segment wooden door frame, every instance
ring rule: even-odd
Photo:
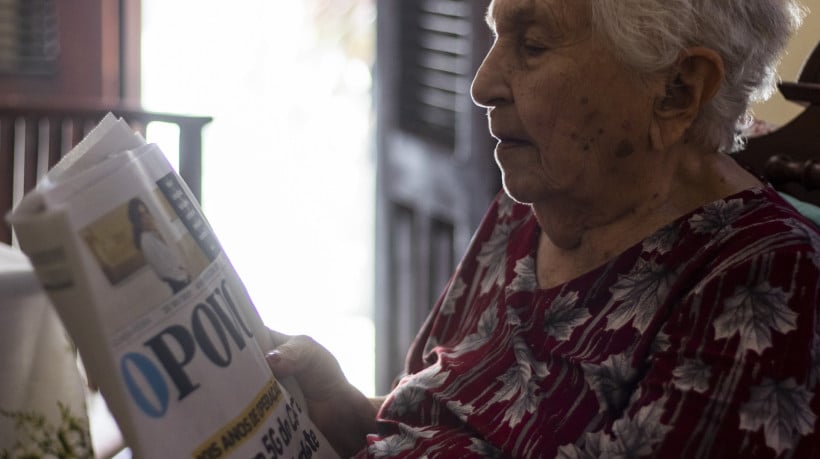
[[[408,23],[402,20],[399,2],[448,0],[378,0],[376,76],[375,81],[377,170],[375,275],[376,393],[386,393],[404,366],[403,358],[412,339],[431,308],[441,288],[464,251],[490,200],[500,187],[500,179],[492,157],[493,143],[488,133],[486,114],[471,103],[468,83],[457,100],[459,115],[456,120],[455,144],[452,149],[426,141],[419,134],[403,131],[400,125],[398,100],[401,67],[397,61],[402,43],[401,28]],[[464,0],[457,3],[468,5],[471,28],[470,72],[474,75],[490,43],[490,36],[484,20],[488,0]],[[415,251],[396,242],[408,237],[421,241],[424,250]],[[452,229],[451,242],[445,233]],[[393,174],[398,168],[405,173]],[[456,182],[442,186],[448,180]]]

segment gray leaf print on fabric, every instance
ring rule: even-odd
[[[479,253],[476,258],[480,267],[488,269],[481,283],[480,294],[486,294],[494,286],[498,286],[502,285],[504,281],[504,277],[506,250],[506,246],[511,228],[510,224],[502,223],[498,223],[494,228],[491,237],[483,244]]]
[[[651,346],[650,355],[655,353],[662,352],[669,350],[671,346],[670,335],[664,332],[659,332],[653,341]]]
[[[661,442],[671,427],[661,423],[662,407],[664,401],[660,400],[652,404],[641,408],[635,416],[616,420],[613,424],[614,439],[602,442],[602,457],[612,458],[613,457],[634,458],[647,456],[652,454],[655,446]]]
[[[643,242],[643,251],[648,252],[656,251],[659,254],[663,254],[671,250],[678,239],[678,227],[672,225],[661,228]]]
[[[498,205],[498,212],[499,220],[511,217],[514,204],[514,202],[508,195],[504,194],[499,198]]]
[[[623,328],[632,319],[632,325],[641,332],[645,331],[660,306],[677,275],[675,272],[653,262],[639,259],[630,273],[626,275],[621,275],[615,285],[610,288],[612,295],[608,306],[621,301],[619,306],[607,316],[607,330]]]
[[[565,341],[569,339],[574,328],[587,321],[591,316],[589,312],[586,308],[575,308],[580,294],[576,291],[564,293],[556,297],[544,315],[544,330],[547,334],[559,341]]]
[[[446,295],[441,308],[441,315],[446,316],[452,315],[455,311],[455,303],[459,300],[466,290],[466,285],[459,274],[453,282]]]
[[[537,393],[539,388],[537,383],[545,378],[549,373],[546,363],[537,361],[532,354],[531,350],[524,338],[518,335],[512,335],[513,347],[516,363],[502,375],[496,379],[501,382],[501,387],[485,405],[483,410],[489,409],[495,404],[502,401],[514,400],[504,413],[503,421],[508,422],[511,428],[521,422],[525,413],[533,413],[537,407],[541,396]],[[512,310],[508,311],[509,322],[514,323],[521,321]]]
[[[588,363],[583,363],[582,368],[584,372],[586,381],[597,397],[600,405],[599,412],[609,411],[614,414],[619,414],[628,403],[637,374],[637,370],[631,367],[630,363],[631,357],[625,352],[624,354],[612,355],[599,365]]]
[[[424,355],[428,355],[432,352],[435,347],[439,345],[439,342],[437,338],[438,337],[432,336],[427,339],[427,340],[425,344],[423,353]]]
[[[602,437],[606,434],[598,433],[585,433],[578,445],[572,444],[563,445],[558,449],[557,459],[597,459],[601,458],[601,447]]]
[[[786,450],[794,448],[800,436],[812,433],[816,417],[811,410],[810,403],[814,394],[803,386],[799,386],[793,378],[779,382],[766,378],[761,385],[751,389],[751,396],[749,401],[740,408],[740,428],[749,431],[756,431],[763,427],[766,444],[779,454]]]
[[[792,231],[800,237],[808,239],[813,251],[809,252],[809,255],[813,263],[816,267],[820,268],[820,234],[814,231],[809,230],[804,224],[790,219],[789,223],[793,226]]]
[[[584,435],[582,443],[578,445],[566,445],[559,447],[557,458],[564,459],[634,458],[652,455],[655,446],[661,442],[671,427],[661,424],[660,419],[663,412],[662,405],[665,402],[661,400],[640,409],[634,417],[621,418],[615,421],[612,428],[613,437],[603,432],[588,433]]]
[[[467,423],[467,417],[473,414],[475,407],[471,404],[464,404],[460,402],[455,400],[451,400],[446,403],[447,408],[454,414],[463,422]]]
[[[775,288],[765,281],[755,286],[740,286],[732,297],[728,298],[725,303],[725,310],[714,322],[716,339],[730,338],[736,334],[740,334],[740,345],[743,349],[752,350],[759,354],[771,346],[771,334],[772,330],[785,334],[795,329],[797,314],[788,307],[789,295],[780,288]]]
[[[419,404],[424,398],[425,391],[417,387],[407,386],[396,392],[392,403],[389,407],[389,411],[393,414],[401,416],[409,412],[412,412],[416,410]]]
[[[424,398],[424,392],[442,386],[450,375],[450,371],[442,372],[440,365],[436,363],[418,373],[396,388],[394,392],[393,400],[387,409],[393,414],[401,416],[409,412],[414,412],[418,407],[418,402]]]
[[[716,234],[730,229],[732,221],[736,220],[739,215],[743,212],[743,201],[740,199],[735,199],[727,202],[723,201],[714,202],[703,207],[702,211],[694,215],[690,218],[689,223],[695,233]]]
[[[475,438],[471,438],[471,442],[472,444],[469,448],[469,450],[478,454],[482,457],[487,458],[495,459],[499,459],[503,457],[502,451],[496,448],[489,443],[485,441]]]
[[[533,413],[537,407],[540,397],[536,392],[539,388],[537,382],[548,375],[546,365],[542,362],[535,361],[526,343],[517,336],[514,346],[518,362],[497,379],[502,383],[501,387],[487,404],[487,408],[500,401],[514,400],[504,413],[503,421],[508,422],[509,426],[513,427],[521,422],[525,413]]]
[[[673,370],[674,382],[676,387],[684,391],[693,390],[699,393],[704,393],[709,387],[709,380],[711,376],[711,368],[701,361],[694,359],[690,359],[685,361],[682,365]]]
[[[521,372],[512,369],[499,378],[502,383],[507,384],[510,389],[501,389],[491,401],[493,403],[514,398],[513,402],[509,406],[505,411],[502,421],[508,423],[509,427],[514,427],[520,423],[526,413],[534,413],[537,408],[541,397],[537,392],[539,388],[536,380],[532,379],[525,380]]]
[[[537,286],[534,257],[529,255],[516,261],[514,271],[516,274],[508,289],[511,292],[525,292],[534,291]]]
[[[368,447],[368,452],[376,457],[390,457],[395,456],[406,450],[413,448],[417,441],[422,438],[430,438],[437,433],[437,430],[425,428],[416,429],[404,424],[399,424],[400,433],[386,437],[383,439],[375,442]]]
[[[465,337],[454,349],[450,354],[455,357],[475,350],[487,343],[492,336],[499,322],[497,311],[497,304],[494,300],[480,317],[475,332]]]

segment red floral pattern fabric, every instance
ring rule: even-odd
[[[370,436],[361,457],[550,457],[572,458],[623,457],[820,457],[818,380],[820,376],[820,329],[817,311],[820,273],[820,233],[768,187],[745,191],[705,206],[673,222],[605,264],[561,286],[540,290],[535,283],[535,251],[540,230],[529,207],[515,203],[501,193],[495,200],[462,261],[408,355],[407,372],[379,412],[380,432]]]

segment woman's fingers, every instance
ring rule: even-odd
[[[353,455],[366,444],[365,438],[368,433],[375,431],[375,409],[364,395],[348,383],[338,363],[331,353],[310,337],[304,336],[292,336],[266,355],[267,362],[277,378],[294,377],[299,385],[305,397],[309,414],[314,423],[338,452],[347,457]],[[275,343],[286,335],[273,336]]]
[[[273,372],[279,377],[285,377],[292,376],[296,378],[306,396],[312,396],[320,398],[328,397],[334,391],[347,384],[346,380],[340,366],[332,355],[312,338],[305,336],[293,336],[286,342],[267,354],[266,359]]]

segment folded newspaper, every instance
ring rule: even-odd
[[[9,217],[21,247],[29,258],[81,355],[90,377],[97,383],[135,458],[240,458],[247,459],[339,457],[309,418],[299,388],[290,381],[277,381],[265,362],[263,350],[273,348],[271,337],[187,186],[156,145],[147,143],[123,121],[109,114],[25,196]]]

